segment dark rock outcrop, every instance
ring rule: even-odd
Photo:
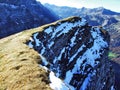
[[[28,42],[29,47],[33,48],[37,51],[38,51],[42,59],[42,65],[46,67],[50,70],[54,72],[56,76],[63,80],[66,86],[71,90],[114,90],[114,75],[112,67],[108,59],[109,34],[105,31],[97,27],[93,27],[89,26],[83,18],[76,17],[72,17],[64,20],[58,21],[57,23],[44,27],[44,30],[41,32],[34,33],[31,38]]]
[[[58,19],[57,15],[54,14],[46,8],[40,3],[35,0],[0,0],[0,38],[2,38],[18,32],[28,29],[40,26],[41,25],[42,25],[53,22],[54,21],[58,20]]]

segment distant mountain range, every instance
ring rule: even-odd
[[[94,26],[98,26],[100,25],[105,26],[109,25],[113,23],[118,23],[116,22],[120,21],[117,17],[118,16],[120,16],[120,13],[115,12],[104,8],[103,7],[95,8],[91,9],[83,7],[84,8],[78,8],[80,9],[76,8],[75,8],[64,6],[60,6],[62,7],[48,4],[45,4],[43,5],[49,9],[53,10],[53,12],[57,14],[57,16],[58,14],[60,18],[65,18],[71,16],[78,16],[83,17],[87,20],[90,25]]]
[[[46,24],[53,22],[59,19],[58,16],[53,13],[48,9],[41,4],[42,3],[35,1],[37,0],[0,0],[0,38],[2,38],[10,35],[24,30],[33,28]]]

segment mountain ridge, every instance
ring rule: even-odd
[[[91,11],[96,10],[101,10],[99,11],[103,10],[101,11],[107,10],[107,12],[111,12],[110,16],[111,15],[120,15],[120,12],[115,12],[117,11],[112,10],[102,7],[91,8],[83,7],[79,8],[67,6],[58,6],[53,4],[45,3],[46,4],[42,4],[47,7],[47,6],[50,7],[48,6],[59,8],[57,7],[61,8],[65,8],[76,9],[80,9],[85,10],[83,9],[93,10]],[[109,13],[105,13],[108,14],[109,16]]]
[[[117,19],[115,15],[119,16],[120,14],[120,13],[115,12],[104,8],[103,7],[95,8],[92,9],[83,7],[84,8],[74,8],[65,6],[61,7],[63,6],[57,6],[49,4],[44,4],[45,7],[49,8],[49,9],[54,11],[55,13],[56,11],[58,16],[59,14],[60,18],[66,18],[70,16],[78,16],[82,17],[86,19],[90,25],[95,26],[107,26],[113,23],[116,23],[120,21],[119,19]]]
[[[110,48],[109,57],[110,55],[109,59],[116,63],[116,65],[117,63],[119,67],[120,63],[120,26],[119,28],[120,21],[120,17],[119,13],[118,13],[105,9],[102,7],[95,9],[88,9],[84,7],[80,9],[75,8],[65,7],[53,6],[49,4],[46,4],[48,5],[44,5],[49,8],[53,7],[52,8],[51,11],[52,9],[55,13],[57,10],[57,14],[62,18],[66,18],[65,17],[76,15],[74,16],[81,16],[85,18],[89,23],[90,25],[94,26],[98,26],[102,27],[101,26],[105,29],[108,30],[109,33],[111,37],[110,42]],[[115,77],[116,75],[115,83],[116,81],[116,87],[119,89],[120,88],[119,85],[120,82],[119,81],[117,78],[119,78],[120,73],[117,72],[119,71],[117,71],[115,66],[114,63],[112,63],[114,67],[115,70],[114,70],[116,74]]]
[[[57,79],[57,83],[59,81],[60,85],[62,85],[62,89],[66,88],[73,88],[73,90],[82,88],[81,89],[85,90],[85,88],[89,89],[90,90],[94,90],[92,89],[99,90],[100,88],[109,89],[114,89],[114,76],[111,65],[110,64],[107,56],[108,50],[109,36],[107,32],[108,31],[100,30],[99,28],[95,27],[88,26],[88,25],[84,19],[77,17],[72,17],[67,19],[66,19],[55,22],[51,24],[45,25],[41,27],[36,28],[32,30],[27,30],[11,36],[0,40],[0,78],[0,86],[1,84],[0,89],[7,89],[9,88],[10,90],[27,89],[34,90],[32,89],[39,90],[47,90],[56,89],[54,88],[61,89],[52,80],[56,80],[57,76],[61,77],[61,79]],[[55,49],[54,56],[53,54],[51,58],[51,53],[48,51],[50,50],[54,51]],[[69,80],[65,79],[66,75],[71,75],[67,78],[71,78]],[[67,87],[65,85],[67,80]],[[45,69],[46,66],[49,70]],[[64,78],[65,82],[63,83],[62,84]],[[70,84],[73,87],[69,87]],[[89,55],[86,53],[89,52]],[[97,39],[99,36],[99,40]],[[91,57],[87,56],[91,55]],[[71,61],[70,59],[69,57],[71,57]],[[69,64],[67,60],[69,60]],[[77,76],[81,76],[81,78],[79,77]],[[54,43],[51,42],[54,41]],[[55,60],[56,64],[54,62]],[[77,31],[76,33],[74,32]],[[60,65],[58,64],[61,63]],[[51,80],[49,79],[52,78]]]

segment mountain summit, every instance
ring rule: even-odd
[[[47,24],[52,22],[58,20],[58,19],[57,15],[54,14],[46,8],[40,3],[35,0],[0,0],[0,9],[1,7],[0,12],[0,38],[2,38],[18,32],[32,28],[37,27],[41,25]]]
[[[114,90],[114,76],[112,68],[110,63],[108,59],[109,35],[107,31],[106,31],[101,28],[89,26],[86,20],[82,18],[78,17],[70,17],[41,27],[25,31],[0,40],[0,89],[3,90],[7,89],[12,90],[51,90],[51,89],[58,90]]]

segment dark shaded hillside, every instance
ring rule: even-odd
[[[113,54],[114,52],[115,57],[111,58],[113,60],[111,61],[115,72],[115,84],[117,89],[115,90],[119,90],[120,88],[120,22],[117,23],[113,24],[108,26],[107,28],[109,31],[111,38],[110,49]]]
[[[50,23],[59,19],[58,18],[56,15],[46,8],[40,3],[35,0],[0,0],[0,38],[2,38],[15,33],[28,29],[40,26],[45,24]]]
[[[103,26],[107,26],[113,23],[117,23],[119,21],[116,17],[115,15],[120,15],[120,13],[115,12],[104,8],[102,7],[91,9],[83,7],[84,8],[75,8],[63,6],[61,7],[53,5],[47,4],[44,5],[44,6],[52,10],[58,15],[60,16],[58,17],[65,18],[71,16],[78,16],[83,17],[88,21],[90,25],[95,26],[100,26],[98,25]]]
[[[111,59],[114,61],[115,61],[120,64],[120,22],[113,24],[107,27],[107,29],[108,29],[111,36],[110,50],[117,55],[116,56],[116,57]]]
[[[120,70],[120,65],[118,63],[111,61],[112,64],[114,68],[115,74],[115,78],[116,76],[115,80],[116,90],[119,90],[120,88],[120,72],[119,68]]]

